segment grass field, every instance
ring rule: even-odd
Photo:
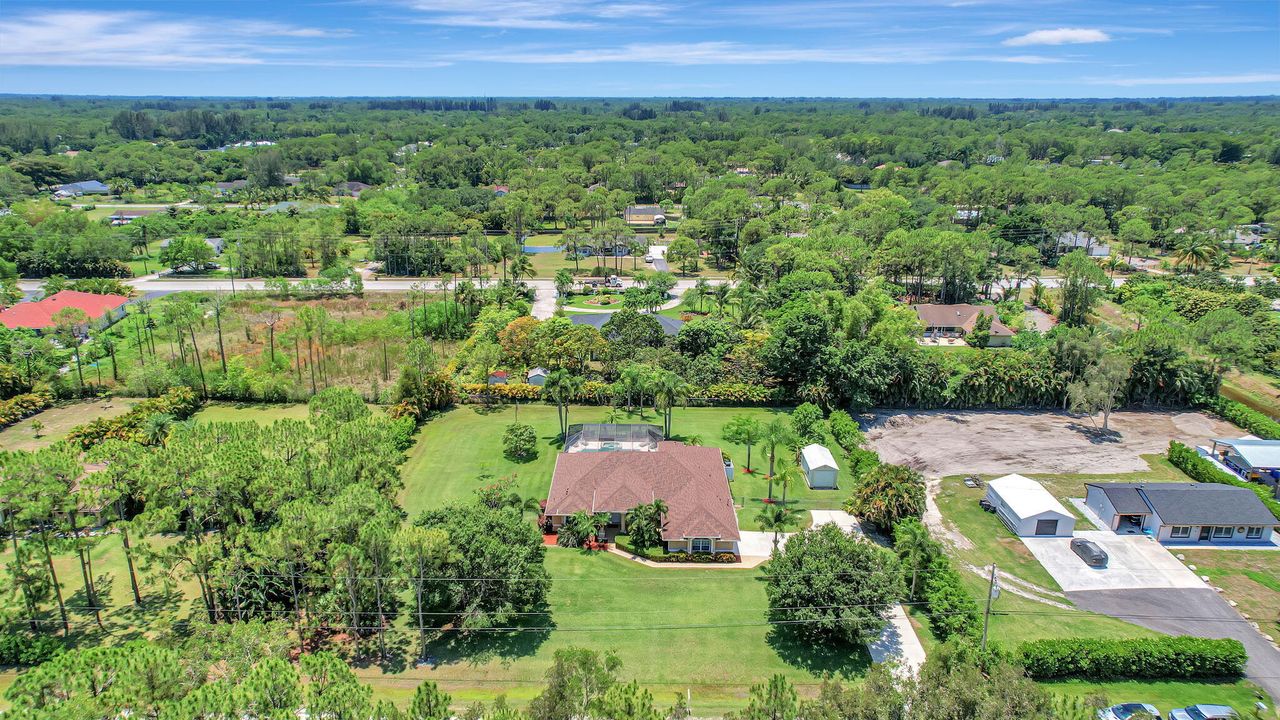
[[[1242,372],[1232,371],[1225,377],[1220,391],[1222,395],[1242,403],[1273,418],[1280,418],[1280,378],[1274,377],[1251,371]]]
[[[1207,575],[1212,585],[1222,588],[1225,597],[1238,603],[1238,610],[1257,621],[1264,635],[1280,636],[1280,621],[1277,617],[1280,606],[1280,552],[1263,550],[1181,549],[1177,552],[1185,557],[1185,563],[1195,566],[1197,575]]]
[[[424,509],[471,500],[475,490],[491,478],[516,477],[516,490],[524,497],[544,498],[548,491],[559,443],[555,406],[538,403],[490,408],[472,405],[455,408],[425,424],[401,474],[406,483],[400,502],[412,518]],[[746,414],[766,422],[777,410],[758,408],[678,408],[673,412],[672,433],[677,440],[699,439],[701,444],[718,447],[729,454],[735,465],[735,479],[730,489],[739,505],[739,525],[746,530],[758,529],[754,518],[762,506],[760,499],[768,495],[767,462],[763,448],[757,447],[751,456],[759,474],[746,474],[746,449],[723,441],[720,428],[735,415]],[[517,418],[534,427],[539,439],[537,458],[521,463],[503,457],[501,437],[505,427]],[[815,508],[835,509],[847,496],[852,478],[842,469],[840,490],[810,490],[805,486],[788,489],[788,504],[800,510]],[[575,406],[570,409],[570,423],[603,422],[609,410],[602,407]],[[618,421],[660,423],[651,409],[643,414],[626,415]],[[774,487],[774,497],[780,497],[781,489]]]
[[[740,707],[751,683],[780,672],[813,693],[822,674],[858,676],[870,660],[861,648],[820,651],[765,623],[767,603],[759,570],[676,570],[649,568],[613,555],[549,548],[546,565],[553,579],[546,616],[530,616],[518,632],[482,636],[466,643],[447,633],[428,647],[438,666],[418,668],[409,662],[418,641],[407,614],[397,620],[387,643],[396,657],[385,668],[359,663],[355,671],[374,686],[375,696],[405,703],[422,679],[438,681],[460,704],[503,696],[524,703],[540,689],[555,650],[576,645],[614,652],[624,661],[622,676],[642,682],[663,703],[689,688],[698,710],[712,715]],[[103,536],[92,554],[99,593],[107,607],[100,630],[88,609],[78,562],[70,552],[55,556],[54,563],[71,616],[73,645],[85,647],[151,637],[200,611],[194,581],[168,583],[142,575],[145,608],[133,608],[124,555],[117,535]],[[59,627],[55,603],[42,605],[41,621],[51,628]],[[0,563],[9,561],[8,551],[0,554]]]
[[[0,431],[0,449],[30,451],[37,450],[61,439],[74,427],[99,418],[109,418],[124,414],[134,405],[134,400],[117,398],[83,402],[75,402],[53,407],[16,423]],[[45,426],[37,439],[33,425],[37,420]]]
[[[308,417],[308,407],[306,403],[292,404],[254,404],[208,403],[193,418],[202,422],[231,422],[252,420],[261,424],[268,424],[280,419],[294,419],[303,420]]]

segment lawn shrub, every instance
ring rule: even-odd
[[[964,586],[961,576],[944,553],[939,553],[927,567],[923,587],[924,610],[934,634],[941,642],[957,636],[977,637],[981,631],[981,617],[978,605]]]
[[[740,559],[733,553],[726,552],[714,553],[691,553],[683,551],[676,551],[663,554],[650,558],[658,562],[675,563],[701,563],[705,564],[720,563],[736,563]]]
[[[43,663],[64,651],[63,642],[53,635],[35,635],[23,632],[3,631],[0,635],[0,665],[17,666],[35,666]]]
[[[931,536],[926,526],[919,519],[909,518],[898,523],[893,530],[894,548],[903,564],[904,583],[908,593],[908,599],[923,611],[935,636],[942,642],[957,636],[977,637],[982,627],[978,604],[964,586],[960,573],[956,570],[941,544]]]
[[[1203,457],[1195,450],[1175,441],[1171,441],[1167,455],[1170,462],[1195,482],[1224,484],[1244,488],[1254,492],[1273,515],[1280,519],[1280,502],[1273,497],[1271,488],[1260,483],[1249,482],[1220,469],[1209,460]]]
[[[504,455],[508,458],[519,461],[525,461],[536,457],[538,453],[536,432],[531,425],[516,422],[508,425],[503,436]]]
[[[54,399],[52,394],[46,391],[38,391],[30,393],[17,395],[7,400],[0,401],[0,428],[4,428],[51,406]]]
[[[1219,395],[1212,398],[1204,399],[1202,403],[1208,409],[1223,419],[1245,429],[1250,433],[1261,438],[1271,440],[1280,440],[1280,423],[1240,402]]]
[[[18,395],[27,393],[33,388],[14,366],[0,362],[0,399],[8,399]]]
[[[539,400],[542,396],[542,387],[521,383],[503,384],[465,383],[461,385],[462,395],[469,398],[476,397],[492,400]]]
[[[1069,677],[1081,677],[1093,680],[1232,678],[1243,675],[1248,656],[1243,644],[1233,639],[1207,639],[1188,636],[1165,636],[1161,637],[1126,639],[1077,638],[1045,639],[1021,643],[1018,650],[1019,660],[1030,678],[1041,681]]]
[[[152,415],[170,415],[176,420],[184,420],[192,416],[202,405],[202,401],[190,387],[180,386],[171,389],[161,396],[144,400],[133,407],[128,413],[112,418],[100,418],[83,425],[76,426],[67,434],[67,440],[87,450],[103,440],[110,438],[138,442],[144,441],[141,429]]]

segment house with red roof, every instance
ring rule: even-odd
[[[38,333],[47,331],[55,327],[54,316],[66,307],[75,308],[84,312],[90,319],[88,326],[100,328],[109,326],[123,316],[128,298],[120,295],[87,293],[73,290],[63,290],[40,301],[20,303],[0,311],[0,323],[11,329],[24,328],[34,330]],[[83,326],[82,332],[88,328]]]
[[[737,553],[741,537],[722,453],[718,448],[688,445],[663,439],[660,427],[647,425],[584,424],[570,426],[566,446],[557,459],[543,515],[546,524],[555,532],[576,512],[609,514],[606,535],[626,532],[626,513],[632,508],[661,499],[668,507],[659,533],[668,552]]]

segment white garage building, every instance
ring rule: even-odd
[[[838,471],[838,466],[831,452],[825,446],[818,444],[810,444],[801,449],[800,456],[801,465],[805,473],[807,484],[812,489],[833,489],[837,487]]]
[[[1075,517],[1039,483],[1016,473],[989,481],[986,498],[994,507],[996,513],[1015,535],[1021,536],[1058,537],[1070,537],[1074,531]]]

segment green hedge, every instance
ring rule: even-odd
[[[1270,487],[1263,484],[1247,481],[1222,470],[1209,460],[1203,457],[1195,450],[1175,441],[1171,441],[1167,454],[1170,463],[1197,482],[1223,484],[1244,488],[1254,492],[1276,518],[1280,520],[1280,501],[1276,500]]]
[[[943,554],[934,558],[927,569],[923,587],[924,610],[934,634],[941,642],[956,636],[977,637],[981,631],[981,617],[978,604],[965,587],[959,572],[955,570],[947,556]]]
[[[172,416],[176,420],[184,420],[192,416],[202,405],[202,401],[190,387],[178,386],[157,397],[146,399],[134,406],[128,413],[112,418],[100,418],[74,428],[67,434],[67,440],[87,450],[108,438],[141,443],[146,442],[142,430],[147,421],[152,415],[163,414]]]
[[[17,395],[9,399],[0,401],[0,429],[8,426],[50,407],[53,403],[53,395],[45,391],[38,391],[30,393]]]
[[[1030,677],[1038,681],[1071,677],[1083,677],[1092,680],[1231,678],[1243,675],[1248,656],[1241,642],[1231,639],[1208,639],[1185,636],[1131,639],[1064,638],[1039,640],[1021,643],[1018,653],[1019,660]]]
[[[1201,404],[1225,420],[1245,429],[1250,433],[1261,438],[1271,440],[1280,440],[1280,423],[1273,420],[1264,414],[1253,409],[1241,403],[1219,395],[1209,399],[1202,399]]]
[[[31,666],[38,665],[50,659],[64,650],[63,642],[56,637],[48,635],[34,635],[23,632],[2,631],[0,635],[0,665],[22,665]]]

